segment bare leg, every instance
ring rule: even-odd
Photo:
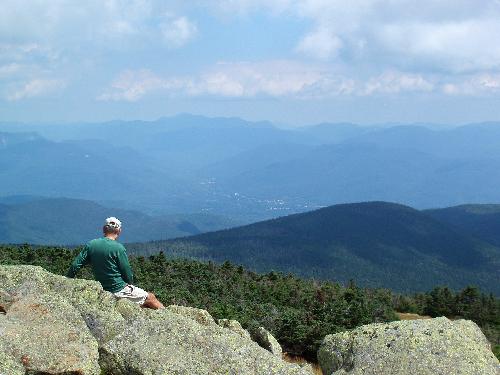
[[[153,293],[148,293],[148,296],[145,301],[142,307],[146,308],[155,309],[164,309],[164,305],[159,301]]]

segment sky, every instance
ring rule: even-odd
[[[212,116],[236,116],[251,120],[269,120],[279,124],[302,125],[323,122],[353,122],[363,124],[428,122],[454,124],[500,120],[500,0],[302,0],[183,0],[85,0],[0,0],[0,121],[53,122],[101,121],[115,119],[150,119],[184,113]]]

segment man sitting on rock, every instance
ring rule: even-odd
[[[116,240],[121,233],[122,226],[121,221],[114,217],[106,218],[103,228],[104,237],[92,240],[86,244],[84,248],[74,260],[67,274],[67,277],[74,278],[79,269],[90,262],[96,280],[102,284],[103,289],[112,293],[118,298],[125,298],[139,304],[140,306],[155,309],[159,309],[164,308],[163,304],[157,299],[153,293],[149,293],[144,290],[133,285],[133,274],[128,259],[125,247]]]

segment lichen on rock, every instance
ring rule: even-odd
[[[59,293],[50,293],[42,286],[37,286],[36,283],[19,282],[19,288],[15,288],[14,284],[8,282],[4,266],[0,270],[0,284],[4,288],[1,294],[10,296],[11,302],[4,315],[0,320],[0,342],[3,355],[12,358],[8,361],[22,366],[24,372],[29,373],[46,372],[55,374],[75,372],[79,371],[83,374],[99,374],[98,355],[98,345],[96,340],[89,330],[79,311]],[[28,286],[34,286],[31,294]],[[18,274],[14,280],[19,280]]]
[[[3,346],[2,342],[0,342],[0,375],[25,375],[25,369],[20,361],[17,361],[15,357],[7,353],[6,349]],[[1,321],[1,316],[0,319]]]
[[[181,306],[171,306],[166,309],[157,311],[142,309],[137,305],[125,300],[118,300],[110,293],[103,291],[101,285],[94,281],[67,278],[49,273],[40,267],[30,266],[0,266],[0,304],[4,311],[0,313],[0,375],[10,375],[44,373],[50,374],[107,375],[132,374],[138,375],[165,374],[243,374],[307,374],[305,370],[296,365],[288,364],[260,347],[254,342],[235,331],[219,326],[207,311]]]
[[[246,339],[251,339],[251,337],[248,331],[244,329],[241,325],[237,320],[223,319],[218,319],[217,324],[222,327],[230,330],[236,333],[242,337]]]
[[[251,334],[252,339],[256,342],[262,347],[275,355],[275,356],[280,357],[282,356],[282,349],[279,343],[269,331],[262,327],[258,327],[251,330],[250,334]]]
[[[318,360],[325,375],[403,375],[407,374],[432,375],[500,375],[500,369],[498,361],[491,351],[490,344],[476,324],[471,321],[463,320],[451,321],[444,317],[426,320],[401,321],[384,324],[371,324],[359,327],[354,330],[326,336],[318,352]]]
[[[149,369],[151,373],[160,374],[255,374],[303,374],[308,373],[296,365],[290,365],[260,347],[255,343],[227,329],[214,325],[206,325],[198,323],[190,317],[175,313],[166,309],[149,313],[155,318],[136,321],[123,333],[104,345],[101,349],[101,365],[103,369],[113,368],[116,374],[125,374],[129,371],[135,374],[150,374],[144,370]]]
[[[190,307],[175,305],[170,305],[165,308],[174,313],[190,318],[194,320],[200,324],[209,326],[210,325],[217,325],[214,319],[206,310],[195,308]]]

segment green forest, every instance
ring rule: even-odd
[[[498,270],[500,266],[500,247],[487,241],[493,237],[475,238],[474,224],[460,229],[444,220],[440,221],[426,213],[403,205],[385,202],[364,202],[351,204],[341,204],[233,228],[170,240],[127,244],[127,249],[131,254],[147,256],[162,251],[174,256],[221,263],[227,260],[253,271],[266,273],[272,270],[291,273],[300,277],[336,281],[347,283],[351,278],[364,287],[383,287],[403,293],[426,292],[438,285],[446,285],[456,290],[461,289],[468,285],[476,285],[484,291],[500,295],[500,285],[498,281]],[[498,220],[485,220],[485,227],[498,228]],[[481,232],[492,233],[492,229]]]
[[[247,329],[262,325],[275,336],[287,353],[294,355],[300,355],[314,362],[319,344],[325,335],[351,329],[360,325],[376,322],[385,322],[399,319],[396,312],[408,312],[422,315],[472,319],[477,323],[494,346],[495,355],[500,356],[500,300],[492,294],[486,294],[472,286],[459,291],[454,291],[446,287],[437,287],[428,292],[409,295],[397,294],[387,289],[361,288],[353,281],[343,285],[333,282],[299,278],[293,275],[274,272],[260,274],[246,270],[241,266],[226,262],[222,264],[167,257],[162,253],[147,257],[131,255],[130,260],[135,276],[135,283],[142,288],[154,292],[163,303],[183,305],[206,309],[216,318],[236,319]],[[29,264],[41,266],[53,273],[65,275],[73,258],[81,250],[55,247],[13,246],[0,245],[0,264]],[[91,269],[87,267],[80,271],[79,277],[92,279]]]

